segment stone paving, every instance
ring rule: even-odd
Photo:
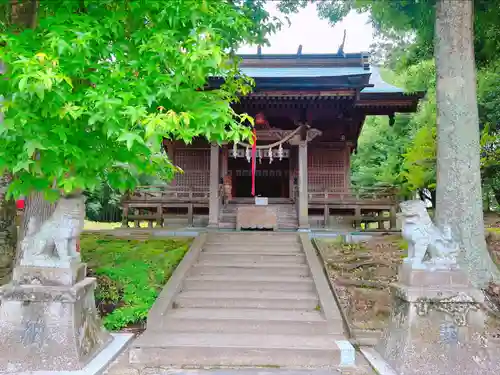
[[[356,353],[356,358],[357,368],[342,368],[322,369],[289,369],[281,368],[277,369],[271,368],[242,368],[238,369],[234,368],[208,369],[177,369],[165,367],[142,367],[138,365],[129,364],[128,357],[130,352],[126,350],[113,362],[104,375],[376,375],[376,373],[371,367],[364,357],[360,353]]]

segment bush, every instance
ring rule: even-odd
[[[88,265],[88,275],[97,278],[98,284],[96,292],[96,304],[102,316],[105,327],[110,330],[119,330],[128,326],[145,322],[148,313],[161,290],[189,248],[192,239],[152,239],[143,241],[139,240],[121,239],[113,236],[96,234],[83,234],[81,238],[81,252],[82,258]]]

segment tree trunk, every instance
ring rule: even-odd
[[[0,285],[6,284],[10,281],[12,270],[14,265],[14,261],[16,249],[17,238],[16,215],[17,211],[15,203],[13,200],[6,200],[4,196],[9,184],[10,178],[6,175],[0,177]]]
[[[45,200],[42,193],[34,192],[26,199],[22,222],[19,229],[19,240],[23,239],[27,229],[30,218],[34,219],[36,223],[35,230],[37,231],[45,220],[54,212],[55,205]],[[29,28],[34,29],[37,25],[38,10],[39,0],[33,0],[22,2],[16,0],[11,1],[11,23],[19,25],[23,28]],[[16,255],[14,255],[17,264],[21,255],[18,250]],[[18,247],[20,241],[18,241]]]
[[[449,225],[455,238],[460,241],[463,251],[459,262],[468,272],[472,283],[477,286],[483,286],[493,277],[498,277],[499,273],[488,252],[484,234],[484,222],[482,204],[480,161],[479,123],[476,92],[476,79],[473,42],[473,0],[438,0],[436,14],[436,45],[435,49],[437,76],[437,186],[436,197],[437,205],[436,218],[438,226]]]
[[[2,285],[9,282],[10,280],[16,252],[17,236],[16,218],[17,210],[15,204],[12,200],[6,201],[5,196],[10,180],[10,176],[6,175],[0,175],[0,285]],[[4,65],[0,60],[0,75],[2,75],[4,71]],[[3,113],[0,112],[0,123],[3,123]]]

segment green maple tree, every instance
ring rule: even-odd
[[[243,125],[252,119],[245,114],[236,114],[230,105],[251,90],[251,80],[239,74],[238,63],[232,52],[243,43],[264,43],[266,35],[280,25],[263,10],[263,1],[195,0],[144,1],[126,0],[95,0],[25,1],[26,6],[36,5],[36,24],[31,28],[22,28],[12,20],[10,1],[3,0],[0,8],[3,12],[0,27],[0,59],[7,67],[0,83],[4,120],[0,127],[0,172],[12,173],[13,180],[9,188],[9,195],[26,195],[33,190],[44,191],[48,197],[56,198],[59,194],[92,189],[107,180],[111,187],[123,191],[135,188],[140,175],[153,175],[168,180],[177,169],[162,151],[162,138],[181,140],[189,144],[197,136],[211,141],[238,140],[249,137],[249,128]],[[218,89],[207,89],[210,77],[219,77],[222,83]]]

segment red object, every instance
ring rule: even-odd
[[[253,141],[252,148],[252,152],[251,157],[252,155],[251,163],[251,167],[252,187],[252,193],[251,191],[252,196],[255,196],[255,184],[256,164],[256,144],[257,140],[256,131],[254,127],[252,137]]]
[[[255,119],[255,124],[258,125],[266,125],[267,123],[266,119],[263,113],[260,112],[256,114]]]
[[[25,200],[23,199],[18,199],[20,200],[16,200],[16,208],[19,210],[24,210],[25,206]]]
[[[76,250],[79,254],[80,250],[80,240],[78,237],[76,244]]]

